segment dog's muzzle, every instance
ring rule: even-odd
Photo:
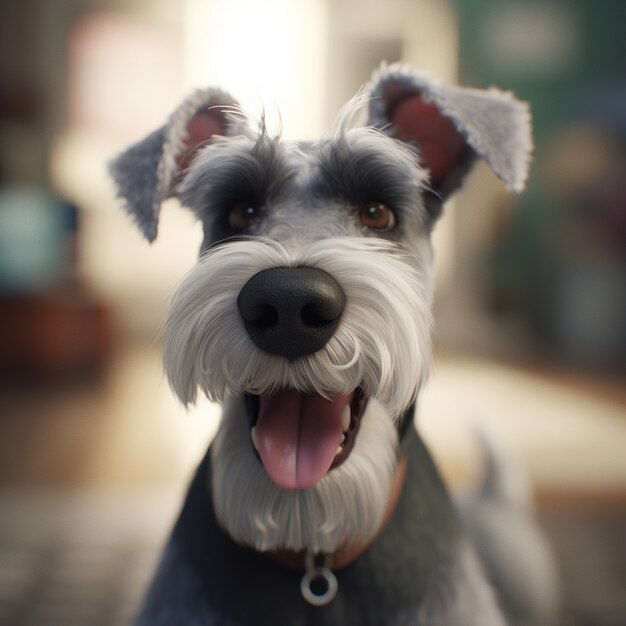
[[[262,351],[286,357],[290,361],[321,350],[334,334],[346,303],[345,293],[335,279],[328,273],[320,269],[311,267],[299,267],[293,268],[279,267],[262,270],[250,278],[239,293],[237,304],[248,334],[252,340]]]

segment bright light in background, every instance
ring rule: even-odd
[[[187,89],[208,86],[222,87],[231,93],[247,111],[257,115],[262,105],[266,107],[270,124],[279,110],[283,126],[283,135],[289,138],[313,139],[324,132],[327,121],[323,119],[325,91],[327,36],[327,6],[325,0],[266,0],[262,2],[255,0],[187,0],[185,6],[185,85]]]

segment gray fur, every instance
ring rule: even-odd
[[[210,88],[196,91],[181,103],[164,126],[130,147],[110,163],[110,172],[117,185],[119,197],[125,201],[125,209],[131,215],[145,237],[151,242],[156,240],[160,207],[163,201],[175,194],[175,189],[179,173],[177,163],[185,149],[185,140],[187,136],[187,125],[198,112],[215,106],[220,108],[237,107],[236,101],[226,93],[219,89]],[[223,131],[227,134],[238,134],[243,131],[243,122],[236,116],[231,116]]]
[[[427,75],[402,64],[381,67],[368,86],[367,92],[371,97],[369,123],[393,135],[393,129],[385,112],[386,104],[383,96],[385,87],[391,83],[401,84],[422,95],[425,101],[434,103],[445,116],[452,120],[458,130],[465,136],[475,155],[485,160],[496,174],[512,191],[519,192],[523,190],[527,176],[532,148],[530,113],[528,105],[516,99],[509,93],[493,88],[485,90],[442,85]]]
[[[161,606],[158,611],[145,611],[138,615],[133,622],[134,626],[225,626],[219,615],[214,611],[207,600],[207,592],[204,581],[188,557],[176,542],[172,542],[165,549],[160,559],[159,570],[175,572],[175,576],[169,577],[167,584],[168,603],[166,607]],[[146,607],[159,603],[160,597],[151,598],[150,593],[146,599]],[[162,596],[163,591],[159,589],[157,595]]]
[[[451,563],[446,565],[438,574],[414,622],[415,626],[461,626],[465,624],[479,626],[505,626],[506,622],[493,591],[487,582],[481,565],[472,546],[463,541],[457,548],[457,558]]]
[[[110,171],[118,187],[118,196],[126,200],[125,209],[130,214],[145,237],[151,242],[155,240],[157,235],[158,219],[161,203],[164,199],[158,193],[158,165],[162,152],[164,137],[164,129],[160,128],[143,140],[135,144],[120,155],[110,164]]]
[[[432,253],[430,237],[435,217],[427,202],[433,191],[444,197],[454,189],[475,158],[482,156],[508,187],[519,192],[524,185],[531,148],[528,109],[508,94],[442,86],[403,66],[383,67],[367,88],[341,110],[334,131],[317,142],[297,144],[269,135],[263,121],[256,132],[238,115],[223,115],[235,103],[229,95],[213,88],[192,95],[173,114],[166,125],[119,156],[110,167],[128,211],[150,242],[156,237],[159,208],[163,199],[176,195],[201,221],[205,232],[201,258],[174,293],[164,332],[164,367],[171,386],[184,404],[195,401],[198,390],[226,406],[215,442],[195,480],[161,573],[147,616],[159,612],[160,593],[165,592],[179,623],[192,623],[199,611],[207,620],[225,624],[238,607],[211,617],[209,607],[226,606],[221,598],[201,594],[201,578],[216,580],[200,554],[197,571],[187,565],[207,526],[213,527],[206,547],[213,554],[228,554],[261,569],[260,555],[239,546],[251,546],[258,551],[282,549],[332,552],[346,544],[371,539],[380,527],[400,453],[397,426],[400,417],[413,405],[429,371],[432,286]],[[374,557],[381,596],[393,605],[393,592],[388,593],[391,563],[400,562],[419,580],[403,597],[403,605],[389,622],[427,626],[470,624],[496,626],[505,623],[473,549],[458,535],[458,520],[438,476],[422,446],[418,473],[415,463],[401,497],[402,519],[393,519],[372,547],[343,578],[361,588],[363,570]],[[327,396],[364,389],[370,400],[353,447],[342,464],[328,471],[312,489],[284,490],[272,482],[253,449],[251,426],[243,397],[290,389]],[[330,273],[346,295],[346,304],[334,334],[320,350],[291,361],[259,349],[248,335],[237,305],[238,295],[249,279],[264,269],[306,266]],[[385,88],[393,83],[421,95],[453,123],[467,141],[443,188],[432,190],[428,170],[420,161],[420,147],[395,138],[384,100]],[[216,136],[202,138],[195,147],[187,144],[189,122],[201,111],[216,105],[223,127]],[[396,223],[381,229],[366,228],[359,213],[367,202],[383,203],[392,209]],[[254,220],[243,230],[235,231],[228,218],[231,209],[243,202],[254,209]],[[371,114],[367,128],[350,128],[351,120],[367,100]],[[403,561],[393,541],[407,536],[420,538]],[[169,580],[179,573],[190,580],[191,592],[173,584],[169,594]],[[325,615],[341,615],[348,595]],[[175,551],[174,540],[186,546],[186,555]],[[273,574],[287,584],[282,569]],[[216,530],[217,522],[229,537]],[[194,159],[183,159],[187,149]]]
[[[519,467],[502,453],[502,446],[498,447],[484,431],[478,432],[485,461],[484,478],[473,493],[468,494],[457,503],[465,525],[477,549],[489,580],[496,590],[513,626],[544,626],[554,623],[558,610],[558,577],[553,556],[544,536],[539,530],[531,514],[532,508],[529,486]]]

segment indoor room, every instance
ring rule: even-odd
[[[402,62],[446,84],[486,89],[495,86],[529,103],[533,129],[532,163],[524,191],[512,194],[484,161],[477,162],[434,224],[433,359],[417,398],[415,424],[455,499],[471,495],[486,472],[485,439],[499,452],[539,524],[555,567],[547,584],[558,588],[559,606],[552,623],[562,626],[615,626],[626,623],[626,99],[625,4],[617,0],[386,0],[24,0],[0,5],[0,626],[108,626],[130,624],[137,612],[196,469],[218,429],[222,406],[201,394],[186,407],[171,389],[163,367],[163,342],[172,295],[206,249],[202,221],[172,196],[161,204],[157,238],[150,244],[118,196],[108,165],[121,152],[163,125],[182,100],[195,90],[215,86],[232,95],[253,120],[264,120],[268,136],[311,143],[336,131],[336,115],[383,63]],[[367,100],[355,116],[360,124]]]

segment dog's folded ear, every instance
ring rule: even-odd
[[[237,135],[246,121],[238,112],[237,102],[228,94],[218,89],[210,88],[197,91],[181,103],[168,120],[165,125],[130,147],[110,163],[110,171],[117,186],[118,196],[124,199],[127,212],[131,215],[146,238],[151,242],[156,239],[161,202],[176,194],[176,188],[182,173],[189,165],[195,153],[215,135]]]
[[[530,115],[527,104],[514,98],[511,94],[494,89],[484,90],[440,85],[429,77],[401,64],[380,67],[368,87],[369,103],[369,125],[376,127],[392,137],[415,146],[419,153],[420,165],[430,171],[430,182],[433,189],[444,199],[457,189],[476,158],[483,158],[510,190],[520,192],[523,188],[526,180],[532,148]]]

